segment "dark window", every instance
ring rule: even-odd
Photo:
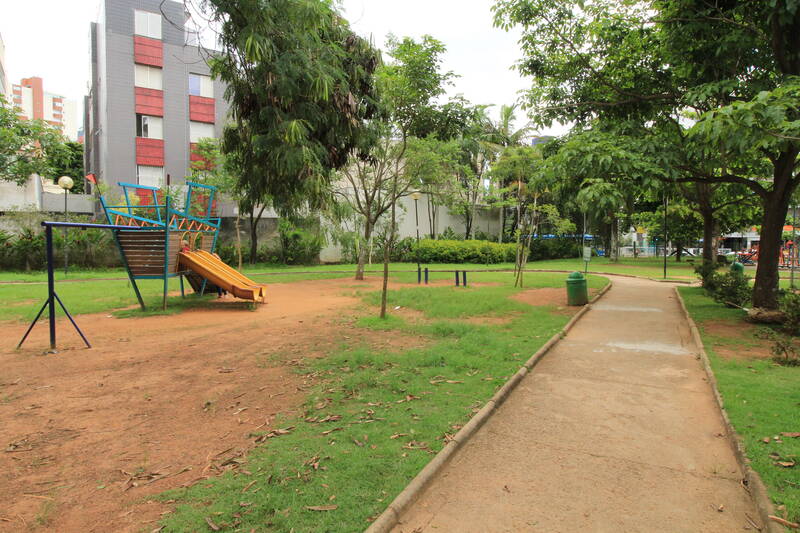
[[[136,116],[136,137],[148,137],[148,120],[147,122],[148,117],[144,115],[138,114]]]

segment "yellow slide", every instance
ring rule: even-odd
[[[266,286],[258,284],[243,275],[220,260],[217,256],[202,250],[179,253],[179,268],[191,270],[215,285],[238,298],[250,300],[257,302],[265,302]]]

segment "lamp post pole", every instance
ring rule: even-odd
[[[794,275],[795,267],[795,263],[798,258],[797,254],[796,231],[796,214],[797,206],[793,204],[792,237],[792,245],[789,256],[790,258],[790,288],[795,289]]]
[[[74,185],[74,181],[68,176],[63,176],[58,179],[58,184],[64,191],[64,222],[68,223],[68,195],[70,190]],[[68,264],[67,227],[64,227],[64,275],[67,276],[68,270]]]

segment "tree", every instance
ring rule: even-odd
[[[62,176],[68,176],[73,178],[74,185],[70,192],[77,193],[85,193],[84,151],[84,146],[78,142],[66,141],[62,149],[48,157],[52,170],[52,176],[55,181]]]
[[[238,263],[238,268],[242,270],[243,260],[240,225],[243,208],[243,204],[246,205],[245,199],[240,195],[237,186],[238,182],[237,175],[237,170],[221,151],[219,140],[211,138],[204,138],[198,140],[192,152],[199,158],[190,163],[191,176],[194,181],[214,186],[219,192],[232,198],[237,204],[237,210],[235,220],[236,244]],[[255,262],[254,252],[251,247],[250,263]]]
[[[62,135],[58,130],[41,120],[27,120],[19,117],[15,109],[8,105],[4,98],[0,95],[0,180],[9,181],[22,185],[34,174],[42,176],[55,176],[58,169],[53,163],[67,159],[69,154]],[[74,178],[83,178],[82,171],[80,176],[70,176]]]
[[[516,121],[516,112],[518,104],[511,105],[502,105],[500,109],[500,116],[498,122],[490,122],[490,134],[491,142],[496,145],[496,152],[500,153],[507,147],[522,145],[527,136],[531,133],[532,129],[529,123],[518,129],[515,129],[514,125]],[[497,184],[500,189],[500,222],[498,236],[498,242],[502,243],[505,226],[504,190],[509,184],[505,182],[501,182]],[[514,223],[516,228],[517,222]]]
[[[377,73],[378,84],[391,133],[392,142],[396,147],[392,152],[390,196],[391,203],[389,235],[384,251],[384,265],[380,317],[386,318],[386,302],[388,287],[388,266],[396,235],[396,201],[404,192],[399,185],[402,173],[410,136],[415,132],[422,132],[423,119],[431,115],[431,110],[437,110],[435,100],[444,93],[444,87],[454,75],[449,72],[440,72],[441,56],[445,50],[444,44],[427,35],[418,42],[408,37],[400,39],[390,36],[387,45],[387,52],[392,61],[380,67]]]
[[[645,133],[672,128],[673,136],[646,135],[641,139],[651,154],[662,148],[664,140],[670,138],[671,168],[686,175],[669,177],[677,182],[739,183],[758,195],[763,205],[761,253],[754,292],[755,307],[777,308],[779,235],[792,193],[800,180],[796,171],[800,137],[786,133],[797,120],[797,109],[788,102],[796,98],[796,78],[800,73],[800,12],[794,2],[767,1],[708,3],[686,0],[622,3],[601,0],[578,8],[566,0],[506,0],[495,4],[496,23],[506,27],[517,24],[524,26],[523,47],[525,57],[518,66],[535,80],[528,97],[536,118],[545,123],[555,120],[585,124],[599,117],[619,123],[636,123]],[[682,125],[688,112],[700,121],[687,133]],[[739,145],[745,138],[748,146]]]
[[[369,43],[352,32],[346,20],[326,0],[207,0],[202,5],[211,23],[219,26],[221,52],[210,55],[208,61],[213,75],[227,84],[226,95],[234,122],[224,129],[222,150],[239,171],[237,188],[242,198],[241,204],[251,216],[251,261],[257,248],[257,223],[271,200],[280,214],[290,213],[302,206],[316,207],[324,201],[334,171],[344,166],[353,152],[364,158],[373,139],[369,137],[365,122],[378,118],[378,104],[374,73],[380,62],[379,54]]]
[[[363,241],[357,243],[358,254],[355,280],[364,280],[364,269],[373,234],[379,221],[393,206],[399,197],[404,196],[416,181],[405,173],[406,161],[401,161],[398,168],[398,152],[402,147],[392,139],[387,130],[372,150],[370,161],[355,160],[341,171],[340,187],[334,187],[335,194],[344,202],[349,205],[351,211],[359,216],[363,233]]]

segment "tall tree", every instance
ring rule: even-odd
[[[260,215],[270,199],[279,213],[324,201],[333,172],[346,164],[352,152],[364,158],[372,140],[366,128],[367,121],[378,117],[378,104],[374,73],[380,62],[379,54],[369,43],[352,32],[346,20],[326,0],[206,0],[201,6],[212,24],[219,26],[221,52],[210,55],[208,61],[213,75],[227,84],[226,95],[234,122],[224,129],[222,149],[240,170],[238,188],[251,215],[251,251],[256,248],[256,229]]]
[[[663,151],[665,138],[672,145],[665,151],[677,155],[669,165],[684,176],[670,176],[676,181],[710,183],[740,183],[761,198],[763,209],[761,252],[754,293],[755,307],[777,308],[779,237],[791,195],[800,181],[797,169],[800,137],[790,132],[797,121],[796,95],[800,68],[800,12],[794,2],[767,1],[709,3],[685,0],[621,3],[602,0],[579,6],[566,0],[501,0],[495,5],[496,23],[506,27],[520,23],[524,29],[522,71],[534,77],[534,86],[528,96],[536,118],[543,123],[574,121],[581,125],[597,119],[634,122],[646,131],[642,141],[650,140],[649,152]],[[688,133],[682,125],[688,112],[701,119]],[[647,133],[672,128],[672,138]]]
[[[85,191],[84,152],[84,146],[79,142],[66,141],[60,150],[48,157],[52,170],[49,176],[56,180],[62,176],[68,176],[73,179],[74,185],[70,192],[77,193],[82,193]]]
[[[415,132],[421,132],[425,117],[430,115],[432,109],[436,109],[436,99],[444,93],[444,87],[454,75],[450,72],[441,72],[441,57],[446,47],[439,41],[425,34],[419,42],[407,37],[400,39],[390,36],[387,45],[387,52],[391,59],[387,64],[381,66],[377,73],[378,84],[396,148],[393,153],[392,174],[390,190],[391,198],[389,235],[384,250],[384,265],[380,317],[386,318],[386,303],[388,288],[388,270],[389,260],[396,236],[396,203],[402,192],[399,186],[405,156],[410,136]]]

